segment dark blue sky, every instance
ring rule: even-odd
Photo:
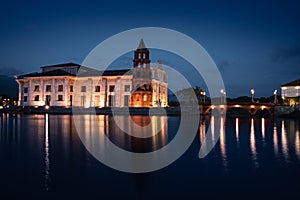
[[[300,78],[300,4],[296,1],[191,1],[113,1],[78,1],[74,0],[66,1],[2,1],[0,9],[0,74],[10,75],[27,72],[38,71],[40,66],[48,65],[66,62],[74,62],[81,63],[90,51],[103,40],[119,32],[134,28],[150,26],[170,28],[186,34],[200,43],[214,59],[223,77],[228,96],[232,97],[244,95],[249,95],[251,86],[255,88],[256,96],[271,96],[275,88],[279,90],[281,84]],[[166,62],[172,66],[173,62],[166,57]],[[183,71],[185,66],[181,66]]]

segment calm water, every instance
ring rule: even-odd
[[[300,119],[241,119],[237,118],[229,119],[219,118],[203,119],[199,127],[199,131],[192,145],[181,158],[169,166],[156,172],[144,174],[130,174],[117,171],[109,168],[97,161],[85,148],[78,136],[72,117],[68,115],[20,115],[13,117],[6,114],[0,114],[0,191],[1,199],[40,198],[61,199],[65,198],[76,199],[187,199],[230,198],[234,199],[267,197],[269,199],[299,197],[300,191]],[[162,147],[173,139],[180,121],[180,117],[156,117],[152,118],[137,116],[133,118],[137,125],[144,125],[154,120],[159,124],[165,124],[160,132],[155,137],[146,139],[137,139],[123,133],[116,125],[111,117],[98,115],[99,128],[103,130],[112,142],[125,149],[135,152],[148,152]],[[202,159],[198,158],[199,149],[210,121],[214,126],[213,130],[221,130],[220,140],[206,158]],[[82,117],[82,128],[90,132],[91,127],[90,116],[86,115]],[[123,117],[123,122],[131,128],[132,124],[127,124],[127,118]],[[92,140],[94,136],[86,134]]]

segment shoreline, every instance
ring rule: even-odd
[[[62,107],[52,107],[47,109],[43,106],[44,107],[23,107],[5,108],[0,110],[0,113],[23,114],[46,114],[59,115],[63,115],[83,114],[109,115],[128,115],[135,116],[133,115],[150,116],[173,116],[190,115],[194,115],[209,116],[209,114],[204,114],[199,111],[196,110],[191,107],[164,107],[166,108],[160,107],[151,108],[139,107],[128,107],[120,108],[114,107],[92,108],[88,108],[72,107],[68,108]],[[249,118],[253,117],[262,118],[262,117],[267,118],[275,117],[286,118],[300,118],[300,111],[287,114],[281,114],[267,115],[269,114],[252,115],[243,111],[239,112],[230,112],[230,110],[226,113],[226,117],[235,118],[237,117],[242,118]]]

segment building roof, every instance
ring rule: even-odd
[[[64,63],[53,65],[46,66],[42,66],[41,68],[54,67],[72,67],[77,66],[75,67],[79,67],[82,65],[78,65],[80,64],[69,62],[71,63]]]
[[[300,79],[296,79],[298,80],[295,80],[291,82],[287,83],[283,85],[281,85],[282,87],[287,86],[300,86]]]
[[[45,66],[41,68],[48,67],[62,67],[62,69],[55,69],[50,71],[40,72],[30,73],[17,76],[15,77],[18,79],[22,79],[26,77],[39,77],[58,76],[71,76],[86,77],[105,76],[121,76],[126,74],[128,75],[132,75],[132,72],[128,69],[112,70],[108,70],[102,71],[83,66],[78,65],[80,64],[71,63],[67,63],[65,64],[61,64],[50,66]],[[78,66],[78,70],[76,75],[76,73],[72,73],[63,68],[63,67],[67,66]]]
[[[137,49],[146,49],[146,48],[143,38],[141,38],[140,42]]]
[[[59,69],[51,71],[43,72],[38,73],[38,72],[26,74],[21,75],[17,76],[17,79],[22,79],[26,77],[37,77],[54,76],[75,76],[75,75],[70,73],[66,71],[61,69]]]

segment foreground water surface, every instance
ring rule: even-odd
[[[226,118],[217,117],[202,119],[199,128],[197,135],[189,149],[175,162],[169,166],[158,171],[142,174],[132,174],[117,171],[106,166],[99,162],[87,151],[78,134],[79,128],[87,134],[83,136],[93,141],[95,135],[91,135],[96,127],[103,131],[112,142],[125,150],[135,152],[150,152],[161,148],[169,143],[174,137],[180,123],[180,117],[160,117],[134,116],[131,123],[127,117],[121,117],[121,121],[129,128],[146,125],[152,121],[158,126],[152,126],[153,130],[159,128],[159,133],[150,138],[143,139],[130,136],[119,129],[112,116],[97,115],[97,124],[91,124],[91,116],[82,114],[81,128],[76,127],[71,115],[23,115],[11,116],[7,114],[0,114],[0,186],[1,196],[12,199],[28,198],[73,199],[194,199],[217,199],[229,197],[233,199],[266,197],[276,199],[299,197],[300,191],[300,119],[244,118]],[[203,159],[198,158],[199,149],[204,138],[210,121],[213,127],[212,131],[220,131],[220,137],[216,145],[210,153]],[[105,150],[105,145],[100,145],[100,150]]]

